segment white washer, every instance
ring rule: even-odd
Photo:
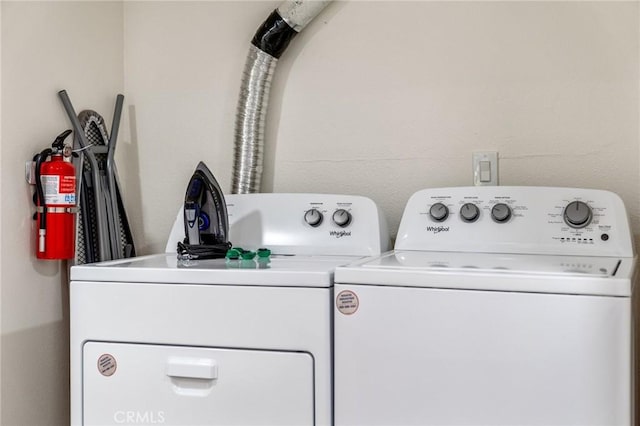
[[[421,190],[412,196],[404,211],[394,251],[335,270],[335,425],[442,425],[631,426],[633,420],[632,294],[636,259],[625,209],[620,198],[611,192],[581,189],[526,187],[471,187]]]
[[[161,424],[166,425],[332,425],[332,316],[333,272],[336,266],[386,250],[388,238],[384,220],[375,204],[367,198],[355,196],[310,194],[251,194],[227,196],[231,242],[246,249],[268,248],[272,250],[271,261],[228,261],[224,259],[178,262],[174,243],[185,236],[181,211],[164,254],[72,267],[71,274],[71,425]],[[311,227],[304,219],[317,219],[320,214],[323,220]]]

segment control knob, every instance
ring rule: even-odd
[[[429,214],[434,221],[441,222],[447,219],[449,214],[449,210],[445,204],[439,202],[432,205],[429,210]]]
[[[503,203],[499,203],[494,205],[491,211],[491,215],[494,221],[501,223],[508,221],[511,216],[511,209],[507,204]]]
[[[322,223],[323,219],[323,217],[322,213],[318,210],[314,208],[313,208],[306,211],[304,217],[304,221],[305,219],[306,223],[313,227],[317,227],[318,226]]]
[[[564,211],[563,215],[565,222],[570,226],[574,228],[581,228],[585,227],[591,223],[592,217],[592,211],[588,204],[584,202],[580,201],[573,201],[567,205]]]
[[[477,205],[473,203],[465,203],[460,210],[460,214],[462,219],[467,222],[473,222],[477,220],[480,214],[480,211]]]
[[[332,218],[334,223],[339,226],[341,227],[345,227],[349,225],[352,219],[351,215],[347,210],[343,209],[337,209],[333,214]]]

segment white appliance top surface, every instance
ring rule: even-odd
[[[71,281],[98,281],[102,282],[192,284],[216,285],[276,286],[299,287],[329,287],[333,285],[334,270],[338,266],[347,264],[359,258],[351,256],[294,256],[272,255],[269,261],[212,259],[184,262],[178,261],[176,254],[162,254],[77,266],[71,268]]]
[[[633,272],[636,258],[628,258],[484,253],[431,252],[426,251],[395,250],[374,258],[368,258],[336,269],[335,283],[353,284],[481,290],[551,293],[620,296],[629,296],[632,290]]]
[[[554,276],[578,276],[609,277],[613,275],[621,261],[616,258],[607,258],[595,257],[591,258],[563,256],[469,253],[432,252],[399,251],[361,265],[366,269],[392,268],[390,269],[438,271],[450,273],[481,272],[486,273],[547,275]]]

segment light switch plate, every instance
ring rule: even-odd
[[[477,186],[498,186],[498,151],[483,151],[481,152],[473,152],[472,168],[474,185]]]

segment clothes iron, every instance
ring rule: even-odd
[[[192,246],[202,245],[207,246],[221,246],[220,248],[229,246],[228,237],[229,230],[227,209],[223,193],[215,178],[204,162],[200,162],[191,178],[186,191],[184,204],[185,244]]]

